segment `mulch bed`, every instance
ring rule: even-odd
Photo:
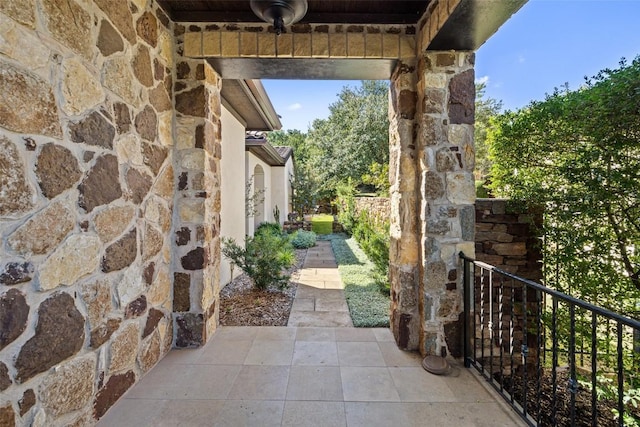
[[[297,288],[297,283],[290,280],[289,287],[281,290],[276,287],[261,290],[254,288],[252,281],[246,274],[242,274],[225,286],[220,292],[220,324],[226,326],[286,326],[288,321],[291,309]],[[307,250],[295,250],[296,264],[286,272],[290,275],[300,269],[303,265]]]
[[[545,371],[542,376],[540,383],[540,399],[538,405],[538,386],[537,381],[530,378],[527,382],[527,411],[533,419],[536,419],[540,410],[540,427],[571,426],[571,394],[568,389],[569,377],[567,372],[558,372],[556,380],[557,388],[554,400],[553,389],[553,380],[551,372]],[[575,413],[575,426],[590,426],[592,413],[591,406],[591,391],[580,385],[576,394]],[[609,399],[597,399],[597,426],[610,427],[618,426],[618,420],[614,419],[612,409],[617,409],[617,402]],[[512,392],[516,401],[522,402],[523,392],[523,381],[522,376],[515,376],[512,383],[509,377],[504,377],[504,387],[507,392]],[[632,408],[633,415],[640,420],[640,409]],[[556,407],[556,416],[554,423],[553,414],[554,401]]]

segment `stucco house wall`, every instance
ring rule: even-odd
[[[246,180],[245,161],[245,149],[244,145],[245,135],[245,126],[223,105],[221,118],[222,124],[222,147],[223,155],[221,161],[221,198],[222,202],[221,209],[221,238],[232,238],[239,244],[243,244],[246,233],[245,208],[245,184]],[[231,276],[231,263],[222,255],[220,267],[220,283],[222,287],[242,272],[236,267]]]
[[[290,177],[294,176],[294,171],[293,158],[289,157],[285,165],[272,167],[272,212],[277,206],[280,212],[279,222],[282,224],[287,220],[288,215],[291,211],[291,190]]]
[[[264,174],[264,192],[263,207],[257,206],[259,212],[254,216],[246,218],[246,225],[247,235],[252,236],[260,223],[273,221],[273,215],[271,207],[273,206],[272,199],[272,168],[266,163],[250,152],[246,152],[246,170],[247,176],[246,180],[252,179],[255,184],[256,180],[256,167],[261,168]],[[251,185],[252,194],[256,189],[256,185]]]

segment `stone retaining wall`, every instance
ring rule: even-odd
[[[391,212],[390,199],[387,197],[357,197],[355,200],[355,211],[358,216],[360,212],[365,211],[379,223],[388,222],[390,217]]]
[[[537,229],[542,223],[542,212],[528,212],[523,209],[510,207],[508,201],[503,199],[477,199],[476,204],[476,259],[483,261],[515,275],[538,282],[542,280],[542,254]],[[476,290],[484,289],[484,300],[481,300],[479,292],[475,293],[476,338],[476,349],[485,348],[484,354],[488,356],[492,351],[495,356],[492,372],[499,372],[501,368],[506,376],[511,375],[511,360],[501,367],[499,360],[500,350],[507,355],[513,350],[513,367],[515,372],[519,372],[523,363],[520,352],[524,343],[528,349],[527,365],[530,372],[535,371],[538,355],[536,331],[537,327],[535,316],[528,316],[528,328],[525,328],[524,318],[521,306],[524,301],[524,291],[522,285],[508,280],[501,281],[499,275],[494,275],[493,288],[489,294],[489,279],[487,274],[482,279],[477,269],[475,281]],[[494,341],[490,341],[488,330],[483,333],[479,326],[481,322],[481,308],[483,308],[485,328],[489,323],[488,314],[493,312]],[[538,313],[537,293],[530,289],[526,292],[528,313]],[[504,347],[499,348],[500,336]],[[500,308],[503,315],[498,315]],[[487,359],[481,363],[489,363]]]
[[[0,425],[91,425],[172,347],[172,218],[174,214],[173,98],[174,82],[174,26],[154,1],[2,0],[0,8],[0,272]]]
[[[476,259],[488,263],[508,272],[524,278],[539,282],[542,278],[542,258],[540,241],[536,233],[535,226],[543,223],[541,213],[532,213],[519,209],[509,208],[507,199],[478,199],[475,206],[476,210],[476,227],[475,241]]]
[[[283,225],[283,230],[291,233],[296,231],[299,230],[311,231],[312,225],[310,221],[285,221]]]

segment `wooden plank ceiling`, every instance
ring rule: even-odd
[[[425,11],[431,0],[308,0],[308,12],[300,23],[312,23],[337,24],[341,23],[362,24],[416,24]],[[174,21],[181,22],[262,22],[252,12],[249,0],[218,0],[198,1],[176,0],[158,0],[160,4]]]

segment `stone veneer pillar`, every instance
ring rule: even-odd
[[[391,202],[390,221],[390,267],[389,271],[391,286],[391,328],[399,347],[408,350],[415,350],[419,348],[421,324],[420,256],[419,245],[417,174],[416,123],[415,124],[417,95],[415,64],[400,63],[392,75],[390,90],[389,117],[390,123],[389,139],[390,149],[390,198]]]
[[[462,251],[469,256],[474,256],[475,190],[473,174],[475,156],[473,140],[475,99],[474,64],[474,54],[470,52],[428,52],[420,59],[418,67],[417,144],[420,197],[419,213],[421,226],[420,257],[422,261],[421,282],[423,312],[420,351],[425,354],[462,356],[462,275],[459,271],[458,253]]]
[[[391,220],[390,235],[391,327],[398,344],[403,349],[418,350],[423,354],[446,354],[461,355],[462,276],[458,272],[458,254],[461,250],[471,257],[474,253],[475,191],[473,172],[475,157],[473,141],[475,90],[473,52],[427,52],[415,65],[400,63],[392,76],[390,96],[390,148]]]
[[[184,26],[176,25],[176,47],[177,51],[175,93],[174,97],[176,129],[176,142],[175,149],[177,189],[175,200],[176,211],[174,215],[173,303],[175,338],[175,347],[192,347],[204,344],[216,329],[218,315],[220,241],[219,237],[221,200],[220,187],[221,132],[221,78],[206,61],[182,58]]]

